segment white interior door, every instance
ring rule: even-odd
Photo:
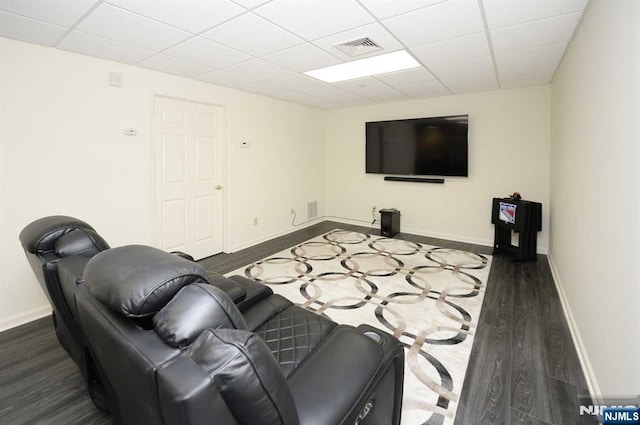
[[[224,134],[224,108],[216,106],[156,96],[154,100],[155,164],[155,231],[156,243],[159,248],[169,251],[183,251],[198,259],[213,255],[222,251],[222,236],[223,204],[222,188],[223,166],[222,150]]]

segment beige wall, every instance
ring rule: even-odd
[[[29,268],[18,241],[18,233],[29,222],[45,215],[60,214],[75,216],[89,222],[114,246],[133,243],[152,244],[150,199],[151,99],[157,93],[226,106],[227,119],[226,170],[226,249],[233,250],[290,230],[290,207],[302,210],[308,201],[317,200],[322,214],[324,202],[324,111],[152,71],[12,40],[0,38],[0,124],[0,135],[2,204],[0,214],[1,279],[0,284],[0,329],[48,312],[47,303]],[[115,88],[106,84],[108,71],[122,72],[123,88]],[[139,133],[136,137],[123,136],[124,127],[136,127]],[[240,140],[250,140],[251,149],[240,149]],[[259,226],[253,226],[253,217],[259,217]]]
[[[632,0],[592,0],[573,40],[553,81],[552,91],[551,204],[551,236],[550,259],[592,383],[592,391],[607,395],[636,395],[640,393],[640,339],[638,335],[638,306],[640,302],[640,281],[637,275],[640,255],[639,193],[640,97],[640,2]]]
[[[494,228],[490,221],[492,198],[510,194],[515,191],[522,192],[523,198],[543,202],[543,230],[538,237],[538,250],[545,253],[548,247],[549,163],[550,113],[549,108],[549,86],[537,87],[426,99],[330,111],[327,120],[327,202],[329,215],[371,220],[371,208],[398,208],[401,212],[401,231],[488,245],[492,245]],[[447,178],[444,184],[392,182],[383,181],[383,175],[365,174],[365,122],[369,121],[451,115],[469,114],[469,178]]]

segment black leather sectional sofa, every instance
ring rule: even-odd
[[[404,363],[403,345],[390,335],[365,325],[356,328],[337,324],[329,319],[294,305],[265,286],[239,276],[229,278],[209,273],[194,261],[147,246],[137,245],[112,248],[87,224],[71,217],[56,216],[38,220],[24,228],[20,238],[32,268],[52,303],[57,338],[80,368],[96,405],[110,411],[115,424],[163,424],[330,425],[347,424],[396,425],[400,420]]]

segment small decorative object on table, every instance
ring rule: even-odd
[[[521,200],[521,194],[518,192],[513,192],[513,193],[510,197],[511,200],[517,201]]]

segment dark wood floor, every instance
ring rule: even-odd
[[[552,424],[563,425],[580,423],[578,396],[588,394],[586,385],[545,256],[538,256],[538,262],[516,263],[504,256],[494,256],[482,310],[457,413],[455,424],[526,424],[537,425]],[[59,345],[55,337],[50,317],[0,333],[0,424],[111,424],[110,417],[93,407],[74,364]],[[223,274],[336,228],[379,234],[376,229],[326,221],[233,254],[221,254],[202,260],[201,264],[208,269]],[[465,250],[482,254],[491,254],[491,248],[412,235],[400,234],[401,239]]]

